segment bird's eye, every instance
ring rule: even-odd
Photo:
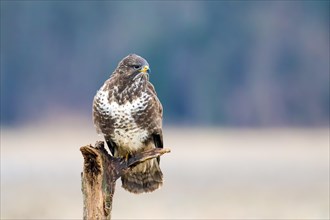
[[[138,69],[142,66],[138,65],[133,65],[134,70],[135,69]]]

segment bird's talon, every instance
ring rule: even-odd
[[[128,162],[129,156],[128,152],[125,156],[125,158],[124,158],[126,162]]]

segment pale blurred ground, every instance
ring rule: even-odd
[[[162,157],[161,164],[165,179],[163,188],[151,194],[137,195],[131,194],[123,190],[118,181],[113,206],[113,219],[226,219],[282,219],[329,219],[329,129],[241,129],[164,127],[165,146],[171,148],[172,152]],[[82,197],[80,189],[80,173],[82,169],[82,157],[79,151],[80,146],[98,141],[92,122],[78,118],[55,121],[42,122],[19,128],[1,128],[1,219],[19,218],[24,219],[82,219]]]

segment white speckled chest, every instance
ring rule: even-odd
[[[143,142],[147,139],[148,135],[148,131],[138,127],[134,119],[133,115],[139,114],[143,114],[143,112],[146,108],[148,104],[150,97],[146,92],[142,92],[141,96],[138,97],[131,102],[128,101],[123,104],[119,104],[115,101],[109,101],[109,91],[104,91],[102,87],[97,93],[95,98],[98,103],[97,111],[99,111],[104,117],[112,119],[113,123],[114,131],[112,135],[111,133],[111,138],[117,145],[119,147],[125,148],[131,151],[136,150],[143,147]]]

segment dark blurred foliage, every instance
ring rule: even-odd
[[[1,124],[6,125],[19,124],[49,115],[69,113],[80,113],[90,117],[92,100],[96,91],[108,77],[122,58],[130,53],[136,53],[146,58],[150,64],[152,72],[150,77],[164,106],[164,124],[240,126],[324,126],[329,125],[329,1],[124,1],[5,1],[1,0]]]

